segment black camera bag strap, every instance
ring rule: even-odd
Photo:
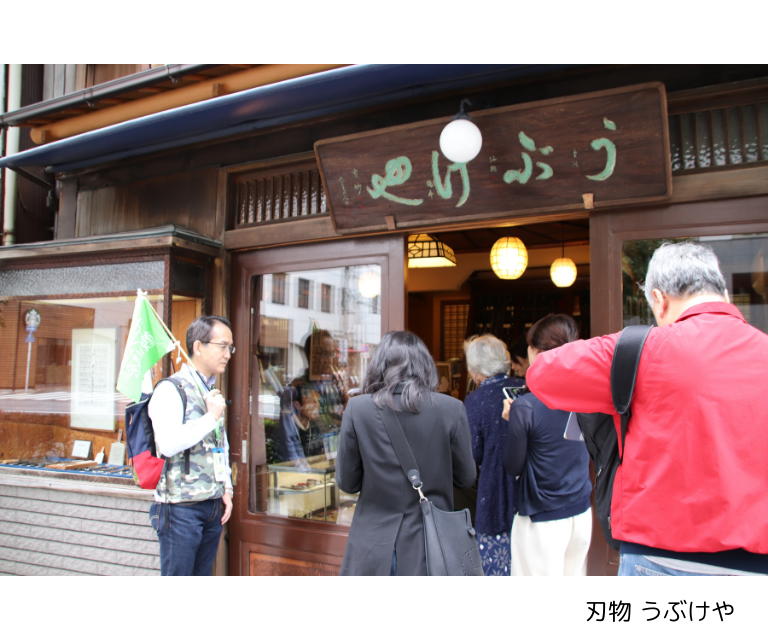
[[[648,335],[653,327],[646,325],[627,326],[621,333],[612,358],[611,375],[611,389],[613,405],[621,420],[621,445],[619,459],[619,465],[623,461],[624,447],[628,424],[631,414],[630,407],[633,395],[641,354]]]

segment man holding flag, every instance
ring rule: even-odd
[[[212,388],[217,374],[223,373],[234,351],[229,321],[219,316],[202,316],[192,321],[185,338],[190,361],[183,364],[180,371],[167,379],[178,388],[166,383],[158,384],[149,403],[148,410],[154,430],[157,453],[167,458],[155,492],[155,501],[150,509],[150,520],[158,535],[162,575],[211,575],[223,524],[228,521],[232,510],[232,489],[229,449],[223,418],[225,402],[219,390]],[[132,397],[141,394],[141,380],[154,363],[177,344],[168,338],[169,333],[146,299],[139,295],[117,389]],[[180,392],[186,396],[186,412]]]

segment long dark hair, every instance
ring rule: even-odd
[[[578,326],[571,316],[563,314],[549,314],[535,323],[529,330],[527,336],[528,344],[540,352],[551,350],[578,339]]]
[[[380,408],[387,406],[398,409],[393,397],[394,388],[400,383],[405,382],[401,397],[402,407],[413,413],[419,413],[421,401],[429,397],[429,393],[436,390],[438,383],[438,376],[434,361],[423,341],[413,333],[402,331],[391,331],[383,336],[369,364],[362,387],[362,394],[372,394],[373,402]]]

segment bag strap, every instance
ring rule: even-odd
[[[619,465],[623,460],[625,439],[631,412],[630,408],[640,359],[646,339],[653,327],[646,325],[636,325],[624,328],[616,345],[612,360],[611,373],[611,389],[613,405],[621,419],[621,447]]]
[[[421,490],[422,482],[418,465],[414,457],[396,413],[391,407],[378,408],[399,462],[404,473],[414,489],[418,491],[421,501],[427,501]]]
[[[187,395],[182,384],[171,377],[164,378],[157,382],[153,390],[157,388],[158,385],[164,381],[171,382],[178,393],[182,402],[182,424],[186,423]],[[181,454],[181,458],[183,462],[185,476],[190,474],[190,449],[186,449]],[[161,459],[165,459],[165,456],[161,455]]]

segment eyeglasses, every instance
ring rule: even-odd
[[[204,344],[210,344],[219,346],[222,353],[226,350],[230,350],[230,354],[234,354],[236,350],[235,346],[224,343],[206,342],[201,342]]]

